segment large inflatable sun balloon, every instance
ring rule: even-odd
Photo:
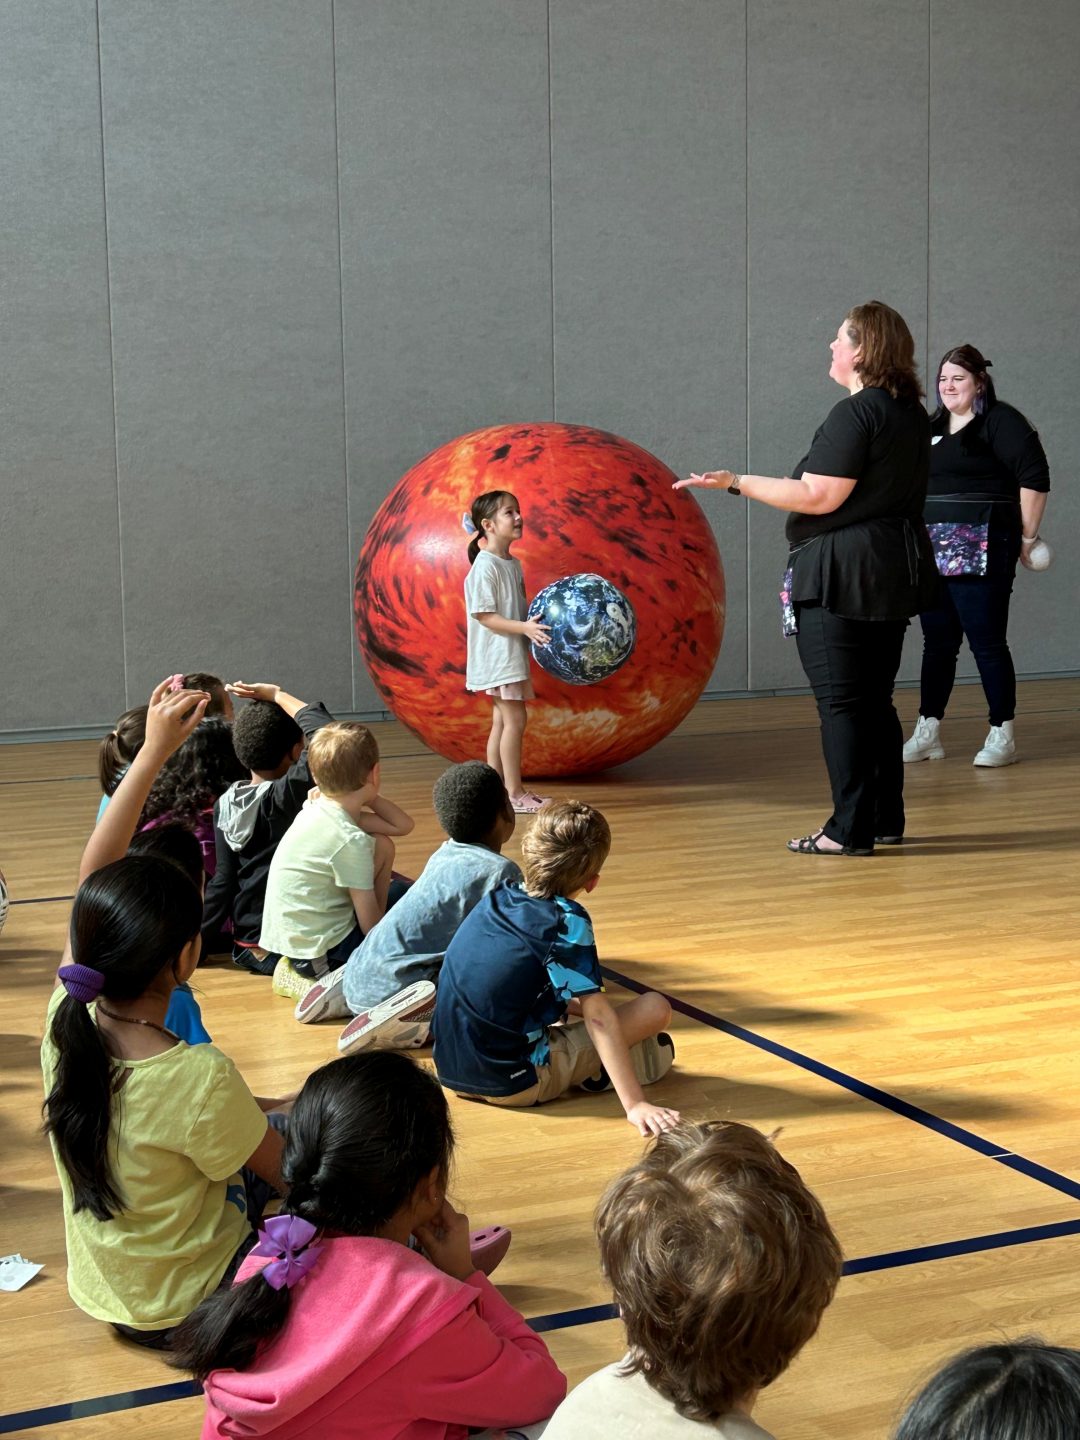
[[[543,423],[493,426],[467,434],[431,452],[404,475],[378,510],[367,533],[355,572],[354,623],[361,652],[386,707],[435,751],[453,761],[483,757],[491,718],[491,699],[465,690],[466,628],[463,589],[469,566],[462,516],[485,490],[505,490],[517,496],[524,519],[524,534],[511,551],[522,563],[529,599],[557,580],[586,573],[602,577],[629,599],[636,622],[636,641],[629,659],[598,684],[567,683],[532,664],[537,699],[529,704],[523,758],[526,776],[580,775],[620,764],[648,750],[680,723],[703,692],[721,648],[725,606],[723,570],[715,541],[695,499],[671,489],[676,476],[652,454],[612,434],[579,425]]]

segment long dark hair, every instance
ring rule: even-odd
[[[192,832],[180,823],[168,823],[140,832],[133,836],[127,851],[128,855],[150,855],[162,858],[177,866],[201,894],[206,879],[201,845]]]
[[[482,493],[473,501],[470,512],[471,521],[475,531],[468,548],[468,557],[470,566],[474,563],[480,551],[480,540],[484,537],[483,520],[493,519],[499,510],[501,502],[505,499],[516,500],[511,492],[497,490]]]
[[[454,1143],[447,1101],[435,1078],[400,1052],[370,1051],[333,1061],[310,1075],[298,1097],[288,1123],[282,1166],[287,1192],[284,1208],[327,1232],[353,1236],[372,1235],[394,1216],[434,1168],[447,1175]],[[171,1364],[192,1372],[201,1382],[216,1368],[246,1369],[255,1359],[259,1348],[272,1342],[287,1322],[290,1303],[289,1288],[273,1289],[259,1273],[239,1284],[208,1296],[174,1333]]]
[[[74,961],[102,972],[104,1000],[131,1001],[145,993],[164,969],[174,966],[184,946],[201,931],[202,900],[194,885],[170,859],[143,855],[126,857],[90,874],[76,893],[70,924],[70,943]],[[61,1165],[71,1181],[74,1212],[87,1208],[98,1221],[109,1221],[124,1205],[109,1163],[108,1142],[112,1099],[125,1071],[112,1064],[102,1036],[86,1005],[66,994],[53,1014],[50,1035],[57,1057],[51,1088],[44,1105],[46,1132],[52,1136]]]
[[[130,765],[144,743],[146,719],[148,706],[142,705],[123,712],[118,719],[114,729],[101,741],[98,758],[99,779],[103,793],[110,796],[114,793],[126,767]]]
[[[923,393],[916,369],[914,342],[910,329],[900,314],[880,300],[873,300],[854,307],[846,316],[845,325],[852,342],[860,348],[861,354],[854,367],[865,387],[881,387],[896,399],[910,401],[919,399]]]
[[[224,718],[214,717],[202,721],[162,768],[147,798],[141,818],[142,824],[165,815],[190,828],[194,827],[200,816],[212,807],[217,798],[237,780],[248,778],[248,772],[240,763],[233,747],[231,726]]]
[[[937,419],[946,411],[940,395],[940,377],[942,369],[948,364],[954,364],[968,372],[975,379],[976,391],[973,403],[973,410],[976,415],[983,415],[997,403],[996,389],[988,371],[992,363],[985,358],[977,348],[968,343],[949,349],[942,358],[935,373],[934,380],[937,407],[932,418]]]
[[[1080,1351],[1049,1345],[1034,1337],[1026,1337],[1015,1342],[983,1346],[963,1352],[947,1363],[927,1384],[906,1411],[896,1431],[894,1440],[1075,1440],[1080,1404]]]

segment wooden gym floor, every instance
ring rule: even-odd
[[[949,758],[908,768],[909,845],[861,860],[788,856],[782,842],[825,818],[826,786],[811,700],[790,698],[704,704],[661,746],[616,773],[545,789],[595,802],[612,822],[614,851],[590,904],[602,959],[613,974],[667,992],[676,1002],[677,1067],[656,1093],[691,1117],[734,1117],[771,1132],[823,1200],[842,1241],[849,1269],[817,1339],[760,1401],[757,1418],[783,1440],[884,1436],[910,1389],[952,1351],[969,1344],[1036,1331],[1062,1344],[1080,1345],[1080,1145],[1076,1050],[1080,989],[1076,950],[1080,681],[1025,683],[1016,727],[1023,763],[1001,771],[974,770],[970,761],[986,730],[981,691],[959,688],[944,732]],[[20,1251],[46,1268],[23,1292],[0,1296],[0,1433],[90,1437],[197,1436],[202,1405],[183,1378],[78,1312],[66,1297],[60,1197],[40,1124],[39,1040],[81,847],[97,809],[92,742],[0,747],[1,862],[15,900],[0,945],[3,990],[0,1253]],[[475,1221],[511,1224],[515,1242],[497,1277],[509,1300],[539,1323],[572,1383],[622,1353],[591,1241],[590,1214],[603,1184],[641,1150],[614,1096],[570,1098],[539,1111],[512,1113],[453,1101],[459,1146],[454,1194]],[[335,1053],[336,1025],[301,1028],[267,982],[218,965],[198,976],[207,1026],[260,1094],[282,1093]],[[429,791],[444,763],[398,726],[380,726],[385,787],[419,822],[399,849],[399,868],[416,874],[439,839]],[[899,700],[907,731],[917,699],[906,691]]]

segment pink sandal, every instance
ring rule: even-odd
[[[493,1272],[505,1256],[511,1244],[512,1234],[509,1228],[499,1225],[493,1225],[483,1229],[470,1232],[470,1255],[475,1268],[487,1277]]]

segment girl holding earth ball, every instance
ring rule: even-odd
[[[467,654],[466,689],[491,696],[493,713],[486,755],[487,761],[503,778],[515,813],[532,814],[540,809],[546,798],[525,789],[521,773],[522,740],[526,722],[526,701],[536,698],[529,674],[529,642],[542,646],[549,642],[549,628],[537,619],[528,619],[524,581],[520,561],[510,555],[511,545],[522,536],[523,521],[517,499],[507,492],[491,491],[477,496],[465,521],[472,534],[468,552],[471,569],[464,586],[467,615]]]
[[[922,516],[928,483],[930,431],[915,367],[913,338],[902,316],[878,300],[854,307],[843,320],[831,345],[830,377],[850,393],[832,408],[790,479],[736,474],[729,469],[692,475],[674,485],[715,487],[790,512],[786,530],[790,551],[781,590],[785,634],[796,636],[801,663],[817,700],[825,759],[832,787],[833,813],[820,828],[787,843],[794,854],[871,855],[876,844],[900,844],[904,831],[902,732],[892,698],[908,618],[937,604],[938,575]]]

